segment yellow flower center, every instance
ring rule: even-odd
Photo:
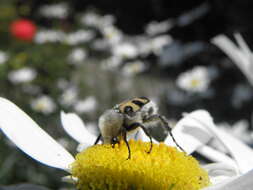
[[[197,79],[193,79],[192,81],[191,79],[191,85],[192,87],[196,87],[199,86],[200,82],[201,81]]]
[[[126,145],[123,141],[121,142],[113,148],[112,145],[95,145],[76,155],[76,160],[72,165],[72,176],[78,178],[77,185],[78,189],[83,190],[163,190],[197,190],[207,186],[210,184],[209,178],[207,172],[199,166],[198,161],[173,147],[170,147],[162,143],[153,145],[153,148],[150,154],[147,153],[151,143],[146,142],[130,140],[129,143],[131,150],[131,159],[127,160],[128,156],[128,151]]]
[[[44,102],[40,102],[34,107],[38,110],[41,111],[45,110],[46,106]]]

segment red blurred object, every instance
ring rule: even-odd
[[[20,19],[16,20],[11,23],[10,30],[11,33],[15,38],[26,41],[32,41],[36,32],[36,25],[31,21],[27,19]]]

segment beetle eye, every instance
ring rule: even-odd
[[[111,140],[111,144],[115,144],[119,143],[118,138],[117,137],[113,137]]]
[[[133,112],[133,108],[130,106],[126,106],[124,109],[124,113],[129,114],[127,115],[131,115]]]

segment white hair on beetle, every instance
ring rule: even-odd
[[[142,111],[143,113],[150,114],[156,114],[158,111],[158,107],[156,103],[154,101],[150,100],[150,102],[149,102],[143,106]]]
[[[120,131],[122,127],[124,119],[124,116],[120,113],[114,111],[114,110],[111,109],[106,111],[100,116],[99,121],[99,127],[103,138],[103,142],[107,144],[110,144],[112,139],[120,134]]]

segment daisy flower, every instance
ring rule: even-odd
[[[43,29],[41,30],[40,30],[36,33],[34,41],[39,44],[41,44],[49,42],[62,42],[64,39],[66,34],[63,32],[59,30],[49,30]]]
[[[180,88],[190,92],[204,92],[208,88],[210,81],[207,68],[203,66],[197,66],[192,69],[192,70],[181,73],[178,77],[176,81],[176,83]]]
[[[95,35],[93,31],[89,30],[78,30],[78,31],[70,33],[65,36],[65,42],[70,45],[76,45],[78,44],[87,42],[93,39]]]
[[[123,59],[122,57],[112,56],[108,58],[103,60],[101,66],[103,69],[108,70],[116,70],[122,65],[123,61],[122,59]]]
[[[29,82],[35,79],[37,75],[36,69],[35,71],[33,68],[26,67],[24,68],[12,71],[9,73],[8,74],[8,79],[14,84],[24,83]]]
[[[64,178],[74,180],[79,190],[84,190],[89,188],[96,189],[171,189],[169,190],[185,189],[226,190],[224,189],[237,190],[242,189],[247,190],[251,189],[253,183],[251,179],[253,176],[253,171],[248,162],[252,155],[251,149],[245,149],[246,146],[237,141],[232,142],[233,147],[232,152],[238,162],[239,168],[244,165],[244,171],[237,175],[230,163],[226,164],[217,164],[205,166],[209,176],[205,170],[201,168],[196,160],[185,153],[179,151],[175,148],[162,144],[154,144],[153,151],[148,155],[146,151],[149,146],[149,142],[136,141],[130,140],[130,144],[133,154],[132,160],[126,160],[127,152],[125,144],[120,143],[113,148],[109,145],[100,145],[92,146],[79,153],[75,158],[43,130],[27,115],[19,108],[7,99],[0,98],[0,126],[5,135],[15,143],[20,149],[33,158],[40,162],[49,166],[63,170],[71,174],[71,178]],[[207,137],[213,135],[219,137],[221,134],[212,125],[211,119],[207,112],[203,111],[197,111],[187,115],[178,123],[173,131],[177,129],[175,136],[181,133],[193,140],[193,144],[196,150],[203,150],[205,138],[203,138],[201,132]],[[79,135],[82,141],[91,144],[93,139],[83,125],[80,119],[74,114],[65,114],[64,126],[75,138]],[[225,178],[218,183],[210,186],[209,177],[212,179],[218,176]],[[187,153],[194,150],[189,143],[187,147]],[[243,164],[239,158],[246,156],[245,153],[250,153],[244,159]],[[222,140],[231,140],[229,134]],[[72,125],[74,121],[76,125]],[[186,129],[190,126],[190,130]]]
[[[152,54],[152,46],[150,42],[151,41],[148,37],[143,35],[138,35],[140,36],[135,36],[133,40],[134,40],[138,49],[140,55],[146,57],[144,56],[148,56],[151,52]]]
[[[157,55],[159,55],[161,52],[163,50],[164,46],[169,45],[172,41],[173,40],[171,36],[167,35],[162,35],[156,36],[151,38],[143,35],[142,35],[134,37],[134,40],[136,44],[139,54],[143,56],[147,56],[148,54],[153,53]]]
[[[147,67],[144,62],[140,61],[141,60],[138,60],[130,62],[125,63],[125,64],[122,69],[123,74],[127,76],[132,76],[142,72],[146,70]]]
[[[64,90],[60,98],[60,103],[65,106],[70,106],[74,104],[77,100],[78,96],[78,91],[77,87],[73,86],[69,87],[65,89]]]
[[[145,28],[145,33],[146,33],[151,36],[167,32],[168,31],[173,27],[174,27],[174,22],[171,20],[164,20],[166,21],[156,22],[158,21],[153,21],[148,24]]]
[[[100,25],[100,29],[101,28],[112,25],[115,23],[116,18],[112,15],[105,15],[101,17]]]
[[[122,32],[119,29],[112,25],[108,25],[108,26],[101,28],[101,32],[104,38],[107,42],[113,46],[117,44],[122,40],[123,36]]]
[[[32,100],[30,104],[31,104],[32,109],[38,112],[44,113],[45,114],[49,114],[55,111],[56,107],[56,106],[52,98],[46,95],[41,95],[41,96],[33,100]]]
[[[115,21],[115,17],[113,15],[109,15],[101,16],[97,14],[94,12],[88,12],[82,16],[80,20],[81,20],[81,23],[88,26],[95,27],[99,29],[101,29],[106,26],[112,25]]]
[[[100,24],[100,17],[101,19],[100,15],[97,14],[93,12],[88,12],[86,13],[82,16],[80,20],[82,24],[89,26],[94,26],[92,27],[96,26],[99,26]]]
[[[68,57],[69,62],[72,64],[77,65],[83,62],[87,57],[87,53],[84,49],[80,48],[77,48],[73,49],[70,53]]]
[[[138,56],[138,50],[133,44],[129,43],[120,43],[122,44],[115,45],[112,50],[112,53],[114,56],[128,59],[129,58],[134,58]]]
[[[172,41],[172,37],[169,35],[161,35],[156,37],[155,37],[152,39],[150,41],[151,48],[154,54],[159,55],[161,52],[164,46],[169,45]]]

